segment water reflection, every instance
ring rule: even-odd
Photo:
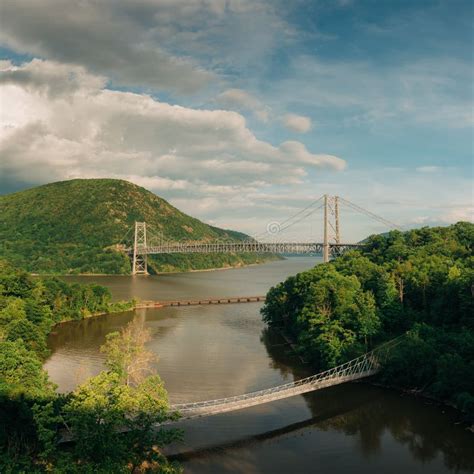
[[[448,469],[458,472],[463,470],[470,471],[474,468],[473,435],[455,425],[456,416],[454,412],[443,413],[440,407],[434,406],[420,406],[422,402],[403,397],[385,390],[369,388],[378,394],[369,404],[320,423],[318,427],[323,430],[337,430],[347,435],[357,437],[360,451],[367,459],[381,454],[382,448],[382,440],[389,434],[394,441],[407,447],[414,458],[425,464],[434,460],[441,456],[444,464]],[[317,402],[313,397],[308,397],[307,401],[312,406]],[[368,387],[361,387],[365,392]]]
[[[472,445],[474,436],[455,424],[455,415],[410,397],[404,397],[394,392],[360,383],[343,385],[239,411],[181,423],[185,431],[185,443],[170,447],[170,453],[182,460],[187,473],[309,473],[316,472],[347,473],[421,473],[472,472],[474,465]],[[260,303],[155,309],[121,313],[65,324],[56,328],[50,339],[52,354],[46,365],[52,379],[64,390],[70,390],[87,376],[97,374],[103,367],[103,357],[99,349],[109,332],[118,330],[134,318],[140,318],[153,335],[148,347],[160,357],[157,367],[173,402],[195,401],[234,395],[269,387],[310,375],[311,369],[300,361],[282,337],[264,326],[259,315]],[[143,299],[152,299],[157,295],[163,298],[264,293],[268,287],[288,275],[312,266],[315,262],[298,260],[294,262],[279,262],[249,269],[137,279],[122,277],[93,278],[110,285],[115,298],[120,299],[139,290]]]
[[[366,382],[361,382],[332,387],[328,389],[302,395],[312,412],[312,418],[304,422],[293,424],[270,433],[272,437],[280,432],[286,433],[313,425],[324,431],[335,430],[356,438],[361,454],[367,458],[379,455],[382,450],[383,440],[388,433],[397,442],[407,447],[414,458],[425,464],[436,459],[441,455],[445,466],[450,470],[459,471],[473,471],[474,465],[473,435],[456,424],[458,416],[455,411],[423,400],[418,400],[386,389],[368,386]],[[279,337],[266,327],[262,332],[262,341],[279,369],[288,370],[287,362],[291,359],[291,351],[282,351],[278,343]],[[308,372],[297,365],[293,373],[295,378],[307,376]]]

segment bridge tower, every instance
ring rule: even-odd
[[[132,275],[143,274],[148,275],[147,266],[147,256],[146,251],[147,241],[146,222],[135,222],[135,230],[134,241],[133,254],[132,271]]]
[[[329,262],[331,251],[331,243],[341,244],[340,236],[339,213],[339,196],[330,196],[326,194],[324,196],[324,230],[323,253],[323,259],[324,263]]]

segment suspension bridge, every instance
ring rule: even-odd
[[[190,419],[209,416],[237,410],[268,403],[336,385],[369,377],[380,371],[384,362],[388,357],[392,349],[402,341],[403,335],[385,343],[363,355],[338,366],[311,376],[281,385],[262,390],[230,397],[204,401],[178,404],[171,405],[170,410],[180,413],[182,419]]]
[[[401,342],[405,335],[403,334],[358,357],[338,366],[311,376],[288,383],[266,389],[230,397],[211,400],[187,403],[174,404],[169,407],[170,412],[179,414],[179,420],[186,420],[210,416],[247,408],[295,396],[352,381],[359,380],[376,374],[381,370],[392,349]],[[61,435],[58,443],[66,443],[74,441],[74,434],[67,426],[65,430],[61,430]],[[165,424],[171,424],[177,421],[175,420],[155,425],[159,427]],[[126,432],[129,428],[118,429],[118,432]]]
[[[303,209],[282,222],[269,224],[265,232],[251,239],[239,241],[232,239],[198,242],[188,240],[180,242],[169,242],[151,232],[146,222],[135,222],[133,246],[126,247],[125,251],[129,253],[132,261],[132,275],[148,274],[147,259],[148,255],[158,254],[225,253],[263,253],[300,255],[305,254],[322,254],[324,262],[328,262],[330,258],[340,255],[346,251],[352,249],[360,248],[363,243],[345,243],[341,241],[340,220],[340,209],[341,205],[371,218],[381,223],[388,229],[398,229],[399,226],[339,196],[331,196],[326,194],[311,203]],[[319,209],[323,209],[323,242],[283,241],[263,241],[263,238],[279,234],[312,215]]]

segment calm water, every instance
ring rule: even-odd
[[[179,423],[185,431],[185,442],[170,447],[168,454],[180,460],[188,473],[417,473],[474,472],[474,436],[456,423],[455,413],[390,391],[359,383],[340,386],[236,412]],[[103,358],[98,350],[108,332],[117,330],[134,318],[140,318],[153,334],[150,349],[159,355],[157,369],[164,380],[172,402],[195,401],[235,395],[272,386],[311,374],[289,350],[279,336],[266,329],[259,314],[260,303],[140,310],[64,324],[50,338],[51,356],[44,366],[62,391],[72,390],[77,383],[103,369]],[[115,298],[167,299],[214,296],[259,295],[289,275],[313,266],[320,259],[295,258],[259,266],[232,270],[143,277],[70,277],[75,281],[95,281],[109,287]]]

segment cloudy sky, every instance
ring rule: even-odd
[[[265,231],[268,222],[281,222],[324,193],[338,194],[406,227],[436,223],[444,224],[473,218],[473,3],[469,0],[293,0],[3,0],[0,10],[0,184],[3,194],[48,182],[79,177],[114,177],[127,179],[150,189],[188,213],[219,226],[238,229],[255,235]],[[354,240],[374,231],[383,231],[384,227],[342,210],[344,240]],[[320,217],[313,216],[293,235],[321,235]]]

